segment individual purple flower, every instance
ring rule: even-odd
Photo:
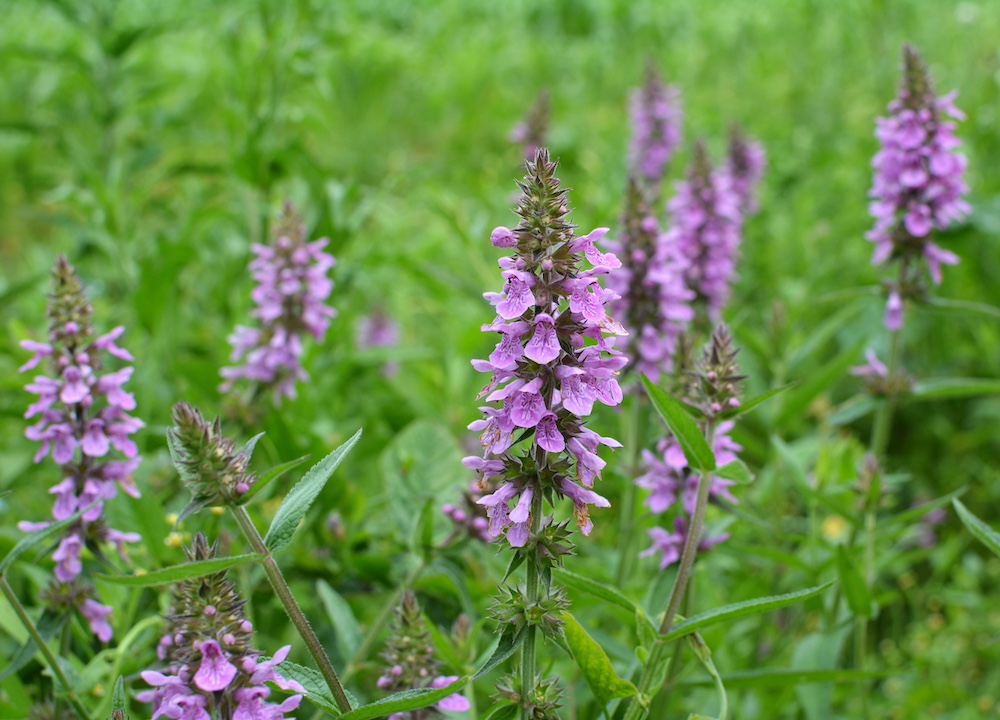
[[[496,309],[499,316],[482,330],[500,334],[500,340],[489,360],[472,361],[475,369],[493,375],[480,396],[500,407],[486,406],[483,418],[469,426],[479,432],[485,456],[466,458],[465,465],[478,471],[483,485],[494,477],[500,484],[477,502],[487,509],[489,531],[494,537],[505,533],[510,545],[521,548],[529,541],[531,520],[543,496],[570,497],[579,526],[585,535],[591,531],[588,506],[607,507],[607,500],[590,490],[605,463],[597,455],[598,446],[619,447],[617,442],[588,431],[583,422],[596,402],[613,407],[622,401],[616,375],[628,361],[614,346],[614,336],[625,335],[625,329],[606,314],[605,306],[619,295],[601,287],[600,277],[621,266],[612,253],[602,253],[596,245],[608,230],[601,228],[583,236],[574,236],[572,225],[566,224],[567,198],[554,174],[556,165],[543,148],[527,166],[528,174],[520,185],[523,192],[516,210],[522,221],[514,230],[499,228],[491,235],[516,252],[498,261],[505,281],[503,292],[483,295]],[[580,267],[583,258],[594,267],[586,271]]]
[[[652,215],[635,180],[630,178],[626,195],[626,205],[622,220],[621,239],[616,243],[608,243],[609,247],[622,261],[622,268],[608,276],[608,286],[621,297],[610,304],[610,311],[622,320],[629,333],[620,346],[629,359],[629,367],[647,375],[654,382],[671,371],[679,337],[694,317],[692,305],[695,293],[686,286],[684,277],[687,261],[671,237],[661,232],[657,220]]]
[[[647,68],[645,81],[642,86],[634,91],[629,101],[632,134],[629,153],[629,173],[641,179],[645,187],[651,189],[655,196],[666,168],[680,139],[681,117],[680,92],[675,88],[664,84],[654,66],[650,64]]]
[[[53,554],[55,583],[66,587],[49,589],[47,596],[59,605],[72,605],[84,616],[96,636],[105,642],[111,639],[110,610],[92,598],[93,590],[78,580],[83,567],[82,552],[86,546],[99,555],[99,544],[113,541],[123,555],[123,543],[139,541],[139,535],[112,530],[103,519],[103,503],[115,497],[119,486],[135,498],[139,495],[130,477],[141,461],[131,436],[145,424],[127,413],[136,408],[134,396],[123,388],[133,373],[131,366],[105,373],[108,356],[130,363],[134,358],[114,343],[125,331],[120,327],[95,339],[92,323],[92,308],[73,269],[61,255],[53,270],[54,288],[47,311],[50,322],[48,343],[26,341],[21,345],[34,355],[20,370],[33,370],[44,361],[50,366],[51,377],[37,376],[25,389],[39,398],[27,410],[24,417],[36,420],[25,432],[26,437],[41,444],[34,460],[39,464],[50,452],[62,479],[49,490],[54,497],[52,517],[59,522],[82,510],[82,516],[65,530]],[[49,524],[23,521],[17,525],[24,532],[35,532]]]
[[[371,313],[363,317],[358,323],[356,333],[356,347],[361,351],[379,348],[395,348],[399,343],[399,328],[396,322],[380,307],[376,307]],[[382,373],[387,377],[393,377],[399,373],[399,363],[391,360],[383,364]]]
[[[726,157],[719,171],[726,175],[733,191],[739,199],[739,210],[744,220],[759,210],[758,189],[766,164],[766,154],[762,145],[745,135],[736,123],[730,125],[727,153]]]
[[[283,216],[277,227],[275,242],[271,245],[254,244],[251,248],[256,257],[248,266],[256,284],[251,294],[256,307],[250,314],[260,322],[260,328],[238,326],[228,340],[233,347],[230,360],[239,365],[222,368],[221,392],[228,392],[241,378],[271,388],[277,403],[284,397],[295,398],[295,382],[309,379],[302,365],[303,339],[307,334],[321,342],[336,311],[325,303],[334,285],[327,274],[335,264],[334,258],[323,250],[329,241],[322,239],[307,243],[305,229],[290,202],[285,204]]]
[[[297,708],[305,691],[301,685],[280,675],[275,668],[287,657],[290,647],[283,647],[269,660],[261,659],[252,644],[253,629],[242,613],[244,602],[224,572],[178,583],[173,589],[168,631],[158,646],[158,656],[167,663],[166,673],[150,670],[141,673],[142,679],[154,689],[137,694],[140,701],[152,704],[152,718],[230,718],[234,720],[283,720]],[[209,546],[204,535],[198,533],[186,553],[192,562],[216,558],[216,545]],[[280,702],[270,702],[271,691],[267,683],[296,694]]]
[[[882,146],[871,162],[874,170],[870,209],[876,224],[866,237],[876,245],[872,261],[876,266],[900,262],[898,280],[886,284],[891,307],[886,310],[885,325],[893,333],[902,326],[903,299],[923,299],[927,292],[924,269],[935,286],[942,281],[941,266],[958,264],[958,256],[937,246],[930,238],[932,230],[942,230],[964,219],[971,210],[965,198],[968,189],[964,177],[967,162],[965,156],[957,151],[960,142],[955,135],[955,121],[965,117],[954,105],[955,93],[939,97],[935,94],[927,68],[919,54],[908,44],[903,48],[903,74],[898,96],[888,104],[888,116],[877,120],[876,136]]]
[[[849,368],[850,374],[862,378],[868,391],[874,395],[885,396],[894,395],[907,392],[912,388],[913,380],[906,372],[900,372],[890,375],[888,367],[878,358],[874,350],[868,349],[865,354],[866,364]]]
[[[514,127],[510,135],[510,142],[522,146],[524,159],[528,161],[533,159],[538,148],[546,144],[549,126],[550,114],[550,100],[549,93],[543,89],[538,95],[526,118]]]
[[[685,181],[677,183],[675,196],[667,203],[672,225],[667,232],[665,242],[677,249],[686,262],[684,274],[686,285],[696,292],[698,300],[705,302],[711,319],[717,319],[728,300],[740,243],[743,219],[740,209],[741,198],[735,191],[730,173],[714,171],[703,143],[699,141],[695,144],[693,159]]]

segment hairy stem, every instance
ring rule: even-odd
[[[531,550],[526,562],[526,600],[530,608],[540,601],[537,537],[541,522],[543,500],[541,492],[536,489],[532,498],[531,517]],[[535,696],[536,664],[536,645],[537,627],[528,623],[521,653],[521,686],[522,716],[523,720],[530,720],[529,705]]]
[[[298,632],[317,664],[340,709],[346,713],[352,709],[338,677],[330,661],[318,639],[298,605],[276,562],[264,542],[244,507],[236,506],[231,509],[244,534],[255,551],[266,556],[263,565],[271,586],[281,602],[286,613]]]
[[[81,720],[90,720],[91,716],[89,712],[76,695],[51,649],[42,637],[24,608],[19,601],[4,575],[0,574],[0,590],[12,606],[20,621],[34,641],[45,658],[47,664],[54,677],[60,684],[68,700]]]

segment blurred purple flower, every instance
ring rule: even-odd
[[[656,195],[667,165],[680,139],[682,115],[679,90],[664,84],[654,66],[650,64],[647,68],[645,81],[642,86],[634,91],[629,102],[632,135],[629,153],[629,173],[641,179],[645,188],[650,189],[652,197]]]
[[[228,339],[233,347],[230,359],[239,365],[222,368],[221,373],[224,381],[219,390],[227,393],[238,380],[245,379],[273,389],[275,401],[279,403],[282,397],[295,398],[295,382],[309,378],[302,366],[303,338],[306,334],[321,342],[336,310],[324,303],[332,291],[333,283],[328,277],[328,272],[335,264],[334,258],[323,250],[328,241],[324,239],[306,243],[306,233],[291,203],[286,203],[282,219],[277,228],[277,240],[270,246],[254,243],[252,250],[256,257],[248,266],[257,285],[250,294],[256,306],[251,315],[261,322],[259,329],[239,325]]]
[[[899,281],[888,285],[889,299],[885,319],[886,328],[895,332],[902,326],[903,299],[921,297],[927,292],[922,267],[935,285],[941,283],[941,266],[958,264],[958,256],[938,246],[929,240],[932,230],[941,230],[964,219],[971,209],[964,197],[968,190],[964,177],[967,160],[957,149],[961,143],[955,136],[955,122],[944,118],[964,119],[964,115],[954,106],[955,92],[938,98],[935,94],[927,68],[920,56],[910,45],[904,45],[903,75],[898,96],[888,104],[888,117],[877,119],[876,136],[882,145],[872,162],[874,170],[870,209],[876,224],[866,237],[875,244],[873,265],[901,262]]]
[[[730,127],[727,155],[720,171],[727,176],[733,191],[739,199],[739,210],[744,220],[759,210],[757,192],[766,164],[766,154],[762,145],[743,134],[738,125],[734,124]]]

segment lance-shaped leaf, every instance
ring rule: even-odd
[[[15,673],[30,662],[39,650],[38,646],[33,638],[29,636],[25,642],[3,670],[0,670],[0,682]],[[45,611],[37,623],[36,628],[43,640],[48,641],[55,637],[70,618],[69,614],[62,612],[56,614],[51,611]]]
[[[994,395],[1000,393],[1000,380],[994,379],[966,378],[933,378],[916,382],[911,393],[914,399],[929,400],[988,395]]]
[[[120,674],[115,682],[112,699],[112,711],[126,711],[126,702],[123,677]]]
[[[602,707],[606,707],[612,700],[636,695],[637,689],[630,681],[619,678],[608,656],[597,642],[592,639],[571,613],[563,611],[561,615],[564,621],[564,633],[576,663],[588,685]]]
[[[952,503],[961,520],[968,530],[994,553],[1000,556],[1000,535],[967,509],[967,507],[959,500],[953,498]]]
[[[263,561],[267,555],[250,553],[243,555],[210,559],[185,563],[138,575],[109,575],[97,574],[97,578],[108,583],[133,587],[148,587],[175,583],[217,573],[246,563]]]
[[[838,572],[845,597],[852,612],[855,616],[869,618],[874,614],[873,601],[868,587],[844,546],[840,545],[837,549],[836,562]]]
[[[694,632],[715,624],[751,615],[767,612],[804,601],[820,594],[833,585],[833,580],[822,585],[803,590],[781,595],[765,597],[724,606],[689,618],[673,627],[670,632],[661,637],[665,642]]]
[[[342,712],[337,705],[322,675],[315,669],[297,664],[286,660],[278,666],[279,673],[284,679],[297,681],[306,691],[302,694],[318,708],[334,717],[340,717]],[[352,700],[352,706],[356,702]]]
[[[384,717],[396,713],[401,713],[428,707],[461,690],[467,682],[469,678],[462,678],[443,688],[424,688],[399,692],[364,706],[356,708],[341,716],[341,720],[371,720]]]
[[[274,554],[289,544],[299,523],[332,474],[363,434],[360,428],[350,439],[314,466],[291,490],[279,508],[265,538],[265,545]]]
[[[716,468],[715,456],[697,425],[682,405],[663,390],[655,385],[643,373],[642,381],[653,405],[677,440],[690,467],[699,471],[710,471]]]
[[[724,419],[730,419],[749,412],[761,404],[787,390],[797,384],[797,382],[793,382],[761,394],[746,401],[738,407],[723,412],[720,417]]]
[[[741,460],[737,459],[729,463],[716,469],[713,473],[717,477],[733,481],[739,484],[748,484],[754,481],[754,477],[745,464]]]
[[[764,687],[786,687],[798,684],[805,684],[835,682],[855,682],[859,680],[883,678],[897,674],[893,671],[836,669],[803,669],[780,668],[744,671],[722,674],[722,680],[729,689]],[[684,686],[708,686],[714,684],[714,679],[692,677],[679,680],[678,684]]]
[[[293,460],[275,466],[259,477],[255,481],[246,494],[239,499],[239,505],[246,504],[272,482],[280,477],[287,472],[302,464],[312,456],[307,454]]]
[[[520,629],[515,631],[513,626],[509,626],[501,635],[496,648],[493,653],[487,661],[472,677],[473,682],[489,672],[509,658],[523,642],[526,636],[526,626],[522,626]]]

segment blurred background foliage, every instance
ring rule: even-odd
[[[374,694],[375,648],[357,643],[406,578],[413,578],[431,619],[444,629],[463,611],[482,627],[470,656],[447,659],[456,674],[487,646],[492,627],[483,618],[503,566],[491,547],[454,546],[425,560],[413,536],[419,506],[452,501],[471,478],[458,460],[477,444],[464,426],[477,417],[475,395],[482,382],[468,362],[489,353],[493,341],[478,328],[493,317],[480,293],[501,287],[489,230],[514,221],[510,208],[521,155],[507,136],[543,88],[552,95],[551,147],[581,227],[617,226],[626,174],[627,98],[649,58],[683,94],[685,142],[669,173],[679,179],[695,137],[705,137],[718,158],[728,123],[738,121],[768,149],[761,213],[746,228],[737,286],[728,314],[753,394],[795,380],[798,386],[744,420],[736,433],[758,481],[741,491],[739,508],[709,515],[734,538],[701,560],[692,594],[699,608],[799,588],[830,578],[834,548],[855,530],[857,472],[871,422],[843,405],[862,389],[845,371],[885,341],[878,296],[843,291],[877,283],[865,234],[874,122],[896,92],[901,43],[910,41],[925,55],[940,93],[957,88],[974,215],[941,241],[963,261],[945,274],[941,297],[1000,305],[1000,3],[933,0],[801,1],[597,0],[438,2],[280,0],[232,1],[34,0],[0,5],[0,429],[0,492],[0,551],[17,542],[16,520],[46,517],[54,466],[30,462],[35,448],[24,438],[23,339],[42,339],[49,267],[61,251],[78,267],[95,305],[98,330],[127,325],[122,343],[137,357],[131,388],[147,427],[138,439],[146,459],[136,478],[145,496],[110,503],[115,526],[145,535],[132,560],[146,569],[181,560],[178,541],[194,528],[232,534],[228,521],[203,513],[173,535],[166,516],[186,503],[164,449],[171,404],[183,399],[225,419],[230,433],[244,438],[264,429],[256,460],[262,468],[309,453],[317,460],[363,425],[364,437],[331,482],[283,562],[320,628],[359,696]],[[907,525],[883,523],[870,666],[894,671],[873,696],[878,718],[999,716],[1000,564],[973,543],[950,513],[933,547],[918,547]],[[322,346],[307,350],[310,382],[277,409],[259,399],[249,415],[218,394],[218,368],[228,362],[227,334],[250,310],[249,243],[263,240],[286,197],[299,206],[314,237],[326,236],[338,261],[332,302],[340,312]],[[976,397],[904,403],[891,436],[886,515],[965,487],[964,503],[993,525],[1000,525],[997,455],[1000,400]],[[705,633],[723,672],[759,667],[850,667],[847,632],[826,600]],[[989,315],[921,308],[907,315],[905,364],[914,377],[998,377],[1000,323]],[[857,718],[857,687],[850,684],[753,687],[730,691],[739,718]],[[600,512],[572,570],[613,579],[617,520],[614,510]],[[613,612],[571,592],[575,610],[621,668],[635,660]],[[254,595],[262,648],[292,641],[260,575],[249,569],[239,579]],[[139,618],[164,610],[155,596],[101,586],[120,640]],[[397,348],[358,350],[355,339],[360,319],[380,308],[402,328]],[[623,590],[661,604],[673,579],[645,559]],[[32,688],[24,674],[0,682],[0,716],[21,716]],[[716,702],[692,665],[673,707],[694,710]],[[555,669],[573,689],[567,717],[596,718],[586,688],[561,661]],[[132,675],[152,662],[156,628],[147,629],[121,669]],[[22,636],[5,605],[0,618],[0,656],[12,654]],[[617,507],[627,483],[619,456],[601,489]],[[16,579],[22,597],[35,597],[47,573],[32,566]],[[597,427],[621,439],[619,413],[602,408]],[[479,708],[488,707],[489,683],[479,683]],[[273,500],[257,507],[262,524],[277,505]],[[434,539],[444,541],[449,529],[442,515]]]

